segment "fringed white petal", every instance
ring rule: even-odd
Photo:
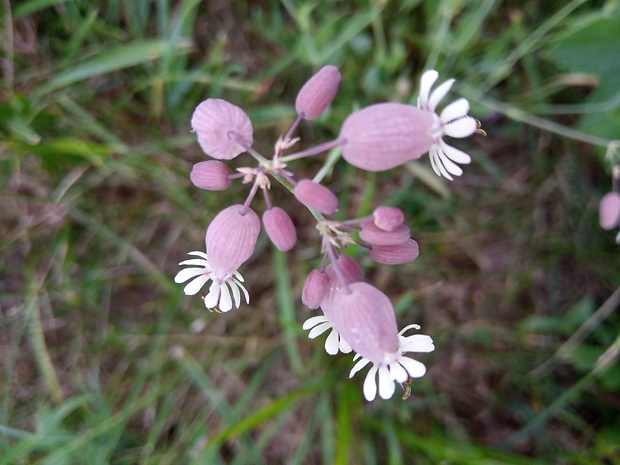
[[[462,175],[463,171],[458,165],[453,162],[445,155],[441,149],[438,149],[437,153],[440,161],[443,165],[447,171],[453,175],[458,176]]]
[[[203,275],[199,276],[193,280],[188,283],[184,288],[184,293],[187,295],[194,295],[198,293],[203,286],[210,279],[207,275]]]
[[[418,107],[425,107],[428,105],[430,90],[438,78],[439,74],[436,70],[426,70],[421,77],[420,88],[418,102]]]
[[[241,301],[239,286],[237,282],[234,278],[229,278],[231,279],[227,280],[227,284],[230,288],[232,292],[235,308],[239,308]]]
[[[467,116],[469,109],[469,103],[467,99],[463,98],[460,98],[445,107],[440,114],[440,120],[445,124],[460,118]]]
[[[193,251],[188,253],[189,255],[193,255],[201,257],[206,260],[208,260],[207,255],[205,252],[197,251]]]
[[[348,342],[347,342],[340,336],[339,348],[341,352],[347,354],[351,352],[352,352],[352,348],[349,344]]]
[[[330,322],[324,322],[316,326],[309,332],[308,336],[311,340],[317,337],[332,328],[332,326]]]
[[[449,79],[443,83],[439,86],[431,93],[428,106],[430,111],[434,112],[438,104],[447,94],[455,81],[454,79]]]
[[[396,381],[400,383],[404,383],[409,377],[407,371],[397,362],[396,362],[389,365],[390,371],[390,376]]]
[[[407,357],[401,357],[398,361],[407,371],[412,378],[417,378],[422,377],[426,373],[426,369],[425,365],[418,361]]]
[[[411,324],[406,326],[397,334],[400,336],[401,336],[407,331],[410,329],[414,329],[418,330],[421,329],[421,326],[417,324]]]
[[[204,303],[207,308],[211,309],[215,308],[218,304],[220,297],[221,290],[220,292],[221,285],[217,282],[213,282],[210,287],[208,292],[204,299]]]
[[[350,372],[349,377],[350,378],[351,378],[359,371],[365,367],[370,363],[370,360],[365,358],[361,358],[354,366]],[[356,354],[357,357],[360,354]]]
[[[323,315],[317,315],[319,316],[314,316],[308,319],[303,323],[302,328],[303,330],[307,330],[321,323],[328,321],[327,318]]]
[[[199,275],[204,274],[205,270],[201,268],[186,268],[179,271],[175,277],[174,280],[175,283],[182,283],[194,277]]]
[[[224,282],[220,288],[220,292],[219,309],[223,312],[229,312],[233,307],[233,303],[231,298],[231,294],[228,286]]]
[[[203,259],[190,259],[182,261],[178,264],[181,265],[187,265],[198,266],[203,267],[207,269],[210,269],[208,261]]]
[[[325,349],[328,354],[333,355],[337,355],[339,348],[339,333],[333,328],[326,340],[325,345]]]
[[[375,399],[377,392],[376,375],[378,368],[374,364],[369,371],[367,375],[363,384],[363,390],[364,396],[366,400],[371,401]]]
[[[451,137],[458,138],[462,138],[467,137],[471,135],[475,132],[478,127],[478,122],[474,118],[468,117],[464,117],[459,119],[452,121],[444,125],[443,132],[447,135]]]
[[[405,338],[405,341],[401,342],[401,352],[432,352],[435,348],[432,338],[427,335],[417,334]]]
[[[441,150],[443,151],[445,155],[453,161],[460,164],[469,164],[471,161],[471,157],[466,153],[456,148],[449,145],[442,140],[441,139],[440,146]]]
[[[395,385],[394,381],[390,375],[390,371],[388,367],[384,365],[381,365],[378,370],[379,386],[379,391],[380,397],[384,399],[388,399],[392,397],[395,391]]]
[[[248,291],[247,290],[243,284],[241,284],[242,278],[241,281],[237,281],[237,285],[241,290],[243,293],[245,298],[246,304],[249,304],[249,300],[250,300]]]

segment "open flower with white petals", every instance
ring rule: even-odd
[[[310,329],[308,336],[311,340],[331,329],[331,331],[326,340],[325,347],[326,352],[331,355],[336,355],[339,351],[343,353],[350,353],[352,350],[351,346],[345,341],[325,315],[311,317],[304,322],[302,328],[306,330]]]
[[[219,274],[213,271],[206,253],[198,251],[193,251],[188,255],[194,255],[202,258],[189,259],[181,262],[178,265],[190,265],[190,267],[185,268],[178,272],[174,279],[175,283],[183,283],[190,280],[183,290],[186,295],[196,295],[207,282],[212,281],[210,286],[208,292],[203,295],[205,305],[210,311],[227,312],[233,308],[233,303],[236,308],[239,308],[241,301],[241,293],[243,293],[246,303],[249,303],[249,293],[242,283],[244,280],[240,273],[236,271],[228,273]]]
[[[395,382],[399,383],[404,387],[410,379],[422,377],[426,372],[426,366],[418,361],[403,355],[408,352],[431,352],[435,349],[431,337],[427,335],[417,334],[410,336],[403,336],[408,329],[420,329],[419,325],[412,324],[407,326],[398,333],[399,349],[393,353],[386,353],[381,363],[373,363],[364,381],[363,390],[365,397],[369,402],[375,399],[377,392],[377,374],[378,376],[378,391],[381,398],[388,399],[392,397],[395,391]],[[350,373],[350,378],[372,361],[357,354],[353,360],[360,359],[354,366]]]
[[[438,176],[443,176],[450,180],[454,179],[450,175],[459,176],[464,172],[458,164],[467,164],[471,162],[470,156],[464,152],[449,145],[442,140],[444,135],[456,138],[463,138],[472,135],[478,128],[478,121],[466,115],[469,110],[469,103],[466,98],[461,98],[449,104],[437,116],[436,107],[449,91],[454,83],[454,79],[447,80],[430,92],[439,75],[436,70],[428,70],[422,74],[418,104],[419,108],[431,114],[435,120],[431,130],[431,135],[434,140],[429,152],[432,168]]]

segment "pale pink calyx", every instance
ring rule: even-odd
[[[368,171],[384,171],[420,157],[427,152],[433,143],[431,129],[434,123],[432,115],[413,106],[397,103],[381,103],[366,107],[350,115],[344,122],[341,129],[339,138],[344,140],[342,147],[343,158],[352,165]]]
[[[189,267],[185,268],[178,272],[174,279],[175,283],[183,283],[189,280],[189,282],[184,288],[185,295],[196,295],[207,282],[212,281],[208,291],[203,296],[205,306],[211,311],[224,312],[230,311],[233,307],[239,308],[241,301],[241,291],[247,304],[249,301],[249,293],[242,283],[244,279],[236,270],[230,273],[219,274],[214,272],[209,261],[207,255],[203,252],[195,251],[188,254],[200,257],[183,261],[178,264],[183,265],[189,265]]]
[[[219,274],[225,274],[237,270],[239,266],[249,259],[253,252],[261,229],[260,219],[254,211],[241,205],[232,205],[219,213],[213,220],[207,230],[205,239],[206,245],[206,251],[213,271]]]
[[[446,106],[438,116],[435,109],[439,103],[447,94],[454,83],[454,78],[446,81],[430,92],[439,75],[436,70],[427,70],[421,77],[420,91],[418,101],[418,107],[432,116],[434,122],[431,129],[433,142],[429,149],[429,154],[432,168],[438,176],[443,176],[450,180],[454,179],[450,175],[459,176],[464,172],[457,164],[467,164],[471,162],[471,157],[466,153],[447,144],[443,140],[444,135],[455,138],[463,138],[471,135],[478,130],[478,122],[467,114],[469,110],[469,102],[463,98],[457,100]]]
[[[302,294],[302,303],[311,309],[315,309],[320,306],[328,291],[329,287],[329,278],[326,272],[316,269],[310,272],[304,283]]]
[[[599,204],[599,218],[601,227],[606,230],[609,230],[614,228],[620,224],[620,193],[613,191],[615,192],[610,192],[604,195]]]
[[[341,76],[337,67],[331,65],[327,65],[322,68],[307,81],[299,92],[296,99],[295,108],[298,114],[306,120],[313,120],[320,116],[327,108],[331,103],[337,93],[341,80]]]
[[[402,225],[404,221],[404,214],[402,210],[398,208],[389,206],[380,206],[374,210],[372,217],[375,225],[382,230],[390,232]]]
[[[435,348],[432,340],[429,335],[415,334],[409,337],[403,334],[410,329],[420,329],[419,325],[412,324],[405,327],[398,334],[398,349],[393,353],[388,353],[381,362],[375,362],[358,354],[353,359],[358,361],[351,371],[349,377],[353,376],[360,370],[372,362],[372,365],[364,381],[363,390],[366,400],[371,401],[375,399],[377,392],[377,377],[378,379],[378,389],[380,397],[384,399],[390,399],[395,391],[395,382],[400,383],[403,387],[413,378],[422,377],[426,372],[426,365],[403,354],[410,352],[418,352],[425,353],[432,352]]]
[[[301,179],[295,187],[294,195],[301,203],[322,213],[327,215],[331,215],[337,212],[339,203],[338,199],[329,189],[322,185],[308,179]]]
[[[379,263],[391,265],[395,265],[409,263],[415,260],[419,255],[419,244],[413,239],[410,238],[401,244],[393,245],[384,245],[386,246],[374,245],[368,252],[369,256],[374,260]]]
[[[361,239],[372,245],[381,245],[383,246],[400,244],[406,241],[410,236],[410,230],[406,225],[402,224],[398,226],[391,231],[386,231],[376,226],[373,220],[366,220],[361,223],[361,230],[359,234]]]
[[[296,243],[297,239],[295,227],[288,213],[279,207],[273,207],[264,212],[262,218],[266,233],[274,245],[280,250],[285,252],[291,250]]]
[[[375,363],[382,363],[387,354],[395,353],[399,347],[397,326],[393,307],[388,297],[370,284],[362,282],[356,282],[336,291],[331,304],[332,308],[330,313],[326,314],[335,328],[357,353]]]
[[[232,170],[226,165],[220,161],[216,160],[209,160],[207,161],[200,162],[194,165],[190,174],[190,180],[196,187],[207,190],[214,191],[224,190],[229,187],[232,181],[227,177],[232,174]]]
[[[232,159],[247,150],[245,149],[253,144],[253,129],[250,119],[242,109],[224,100],[210,98],[200,103],[196,108],[191,119],[192,130],[197,134],[199,143],[204,152],[214,158],[224,160]],[[236,134],[243,144],[231,137],[231,133]]]

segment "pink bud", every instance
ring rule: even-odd
[[[400,244],[406,241],[410,236],[410,231],[408,227],[403,224],[397,227],[392,231],[386,231],[377,227],[372,220],[366,220],[361,223],[362,228],[359,234],[361,239],[373,245],[387,246]]]
[[[379,206],[373,213],[374,224],[379,228],[385,231],[394,231],[398,227],[404,223],[404,213],[399,208],[387,206]]]
[[[328,189],[324,186],[307,179],[302,179],[297,184],[294,191],[294,195],[301,203],[322,213],[328,215],[334,214],[338,209],[338,198]]]
[[[190,174],[190,179],[195,186],[199,188],[214,191],[224,190],[229,187],[232,181],[228,177],[233,171],[223,163],[217,160],[209,160],[207,161],[200,162],[194,165]]]
[[[331,316],[328,317],[343,339],[348,342],[354,351],[376,364],[383,363],[386,355],[396,353],[399,349],[398,331],[393,307],[388,297],[369,283],[357,282],[335,292],[332,304]]]
[[[217,274],[234,273],[252,254],[261,229],[260,220],[254,211],[248,208],[244,209],[243,205],[233,205],[221,211],[213,220],[206,231],[206,251],[208,259],[213,271]]]
[[[615,228],[620,222],[620,194],[616,192],[610,192],[605,194],[601,200],[599,206],[599,214],[600,224],[602,228],[607,230]]]
[[[250,119],[242,109],[222,99],[207,99],[198,105],[193,114],[191,120],[192,130],[198,134],[198,141],[204,152],[214,158],[230,160],[246,151],[245,147],[237,143],[229,134],[234,133],[244,142],[246,146],[251,146],[253,142],[253,129]]]
[[[368,171],[382,171],[387,170],[411,160],[417,159],[427,152],[433,143],[430,131],[434,121],[431,114],[410,105],[395,103],[381,103],[366,107],[352,114],[343,122],[339,137],[345,139],[342,149],[343,158],[352,165]]]
[[[337,260],[337,264],[348,283],[351,283],[361,281],[364,279],[364,273],[362,269],[358,263],[351,257],[344,254],[340,254]],[[328,265],[333,267],[333,264]]]
[[[306,82],[298,94],[295,105],[297,113],[307,120],[312,120],[320,116],[330,104],[334,98],[341,82],[341,76],[337,67],[331,65],[327,65],[322,68]]]
[[[302,303],[311,309],[315,309],[318,308],[326,295],[328,291],[329,283],[329,276],[324,272],[316,269],[311,271],[305,281],[302,293]]]
[[[383,264],[394,265],[408,263],[414,261],[419,255],[419,247],[417,242],[413,239],[409,239],[402,244],[382,246],[374,244],[368,253],[371,258],[376,261]]]
[[[277,206],[263,212],[263,224],[267,233],[267,234],[275,246],[280,250],[285,252],[291,250],[294,246],[297,240],[295,227],[289,215],[282,209]]]

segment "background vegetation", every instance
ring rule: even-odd
[[[404,0],[400,1],[54,0],[2,1],[3,90],[0,101],[0,464],[398,464],[620,464],[620,370],[618,366],[620,277],[615,233],[599,229],[597,200],[611,188],[606,145],[619,131],[620,11],[618,1]],[[252,304],[224,315],[208,314],[198,297],[188,298],[171,280],[188,251],[202,248],[206,224],[224,206],[241,200],[247,191],[239,184],[217,195],[193,188],[187,177],[193,163],[205,159],[188,127],[194,106],[206,97],[222,97],[245,108],[254,123],[257,149],[267,152],[294,117],[293,100],[303,82],[324,63],[340,66],[344,83],[328,114],[300,131],[303,145],[329,139],[354,108],[387,99],[414,103],[420,72],[431,67],[458,81],[455,92],[468,98],[488,135],[456,143],[474,156],[463,177],[449,184],[430,175],[427,160],[406,169],[369,175],[338,162],[327,182],[342,199],[342,214],[354,218],[383,203],[403,207],[423,253],[414,264],[393,268],[364,261],[368,275],[395,301],[400,323],[418,322],[436,340],[436,352],[419,358],[429,366],[428,376],[414,383],[411,399],[365,402],[361,394],[361,375],[349,381],[350,357],[328,357],[320,340],[309,341],[300,323],[312,314],[298,300],[306,273],[317,264],[319,247],[309,214],[299,210],[282,189],[273,189],[276,203],[294,210],[301,241],[291,254],[276,253],[263,236],[253,259],[242,270],[252,294]],[[323,160],[298,162],[294,169],[313,175]]]

